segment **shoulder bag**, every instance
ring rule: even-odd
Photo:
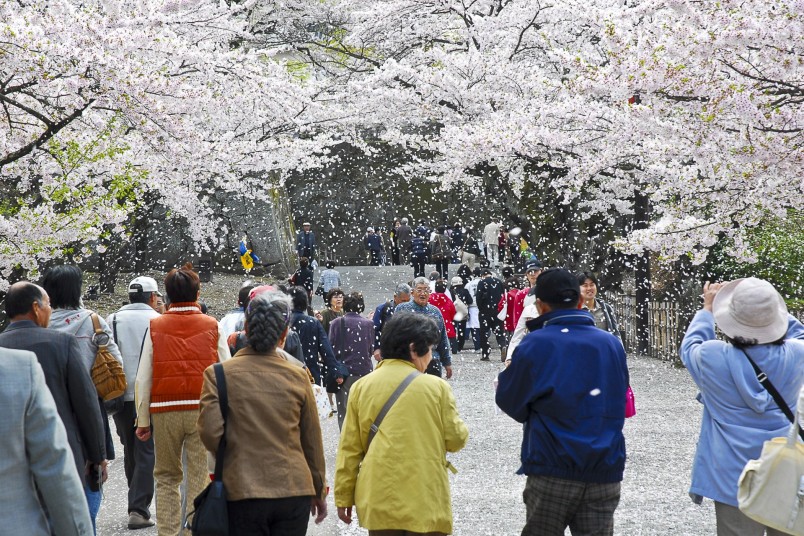
[[[778,437],[764,443],[760,458],[756,460],[749,460],[738,480],[738,499],[739,509],[748,517],[768,527],[796,535],[804,535],[804,444],[798,441],[798,436],[804,437],[804,433],[799,425],[799,415],[801,408],[794,416],[785,402],[768,378],[759,368],[746,352],[743,352],[749,360],[759,380],[791,422],[790,431],[787,438]]]
[[[414,370],[404,379],[391,395],[384,405],[381,409],[374,421],[370,427],[367,441],[366,452],[367,452],[378,430],[380,425],[389,411],[405,390],[410,384],[414,380],[421,374],[418,370]]]
[[[220,411],[223,417],[223,431],[216,454],[214,480],[193,500],[194,510],[187,515],[188,520],[192,514],[192,522],[185,522],[185,528],[190,528],[193,536],[229,536],[227,495],[222,478],[222,473],[226,448],[226,434],[228,411],[228,394],[225,376],[222,364],[217,363],[213,365],[216,378]]]
[[[93,342],[97,347],[95,360],[91,369],[91,376],[98,394],[105,402],[124,395],[127,387],[125,374],[121,364],[108,350],[109,336],[101,327],[98,315],[93,312],[91,316],[94,329]]]

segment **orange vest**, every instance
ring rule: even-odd
[[[218,322],[209,316],[202,314],[195,303],[176,303],[164,314],[151,320],[150,325],[150,334],[153,346],[153,381],[151,393],[150,412],[155,413],[198,409],[203,380],[203,372],[209,366],[217,362],[219,358],[217,351],[219,332]]]

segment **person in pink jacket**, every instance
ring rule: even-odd
[[[428,302],[439,309],[443,317],[446,331],[452,353],[457,353],[457,336],[454,324],[454,319],[456,312],[453,300],[446,294],[447,286],[445,279],[438,279],[435,283],[435,292],[429,295]]]

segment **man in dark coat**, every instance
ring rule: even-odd
[[[290,329],[298,334],[301,344],[305,362],[316,384],[322,385],[321,378],[329,370],[335,370],[335,355],[320,321],[313,317],[305,314],[308,306],[307,293],[302,287],[293,287],[288,291],[293,303],[293,309],[290,320]],[[323,361],[323,371],[319,359]]]
[[[480,341],[482,352],[481,360],[488,361],[490,357],[489,335],[493,331],[501,350],[501,361],[505,362],[507,350],[507,341],[502,322],[497,316],[498,312],[497,307],[504,293],[504,286],[501,280],[493,276],[490,268],[486,267],[481,270],[482,277],[477,286],[476,301],[479,310],[480,332]]]
[[[311,264],[315,258],[316,246],[316,239],[315,235],[311,230],[311,224],[308,222],[304,222],[302,230],[298,232],[296,240],[296,250],[299,258],[306,257]]]
[[[370,264],[373,266],[379,266],[383,249],[382,243],[379,235],[375,233],[374,229],[372,227],[368,227],[364,240],[364,246],[371,256]]]
[[[400,265],[408,265],[410,262],[410,258],[411,244],[413,236],[413,231],[408,224],[408,218],[402,218],[400,226],[396,228],[396,235],[400,256]]]
[[[79,477],[84,482],[86,468],[91,464],[98,464],[105,473],[106,463],[105,430],[101,415],[97,391],[82,359],[77,339],[67,333],[46,329],[50,321],[51,311],[49,295],[40,287],[30,282],[18,282],[10,287],[6,296],[5,307],[11,322],[4,332],[0,334],[0,347],[32,351],[43,369],[46,383],[52,395],[66,430],[69,444],[72,451]]]

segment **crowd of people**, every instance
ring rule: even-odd
[[[356,509],[360,524],[375,536],[452,533],[448,453],[462,449],[470,438],[450,386],[454,353],[476,352],[480,361],[492,361],[491,335],[496,338],[501,364],[495,401],[503,411],[524,425],[520,473],[527,476],[524,494],[526,521],[521,534],[612,534],[626,459],[623,431],[630,381],[625,350],[614,309],[600,298],[595,275],[545,267],[534,255],[511,267],[497,242],[485,262],[461,244],[463,261],[450,279],[446,270],[457,251],[444,252],[445,259],[417,260],[416,240],[425,241],[418,229],[406,234],[404,218],[396,228],[400,259],[421,268],[410,281],[398,281],[388,299],[368,309],[361,291],[344,289],[335,262],[326,260],[314,294],[315,238],[301,240],[302,267],[289,281],[261,286],[248,281],[236,292],[236,307],[218,321],[200,309],[201,281],[190,263],[169,271],[161,288],[154,278],[139,275],[128,284],[129,303],[104,319],[82,305],[82,270],[70,265],[50,267],[39,284],[23,281],[10,286],[4,303],[11,324],[0,336],[4,419],[22,422],[1,435],[7,455],[0,475],[20,483],[12,501],[0,501],[1,512],[33,528],[31,534],[92,534],[110,459],[115,458],[109,416],[123,448],[129,530],[157,525],[159,536],[179,535],[192,514],[186,511],[217,471],[213,459],[226,439],[219,473],[228,494],[230,535],[305,535],[311,514],[318,524],[328,515],[326,471],[320,419],[337,415],[340,437],[335,466],[334,501],[339,520],[351,524]],[[693,469],[692,496],[715,500],[718,535],[764,534],[765,529],[737,509],[736,483],[744,463],[758,455],[763,441],[784,433],[788,420],[756,378],[752,363],[769,375],[792,408],[804,383],[804,326],[788,314],[783,300],[768,282],[751,278],[704,287],[704,307],[692,321],[679,352],[701,392],[703,422]],[[127,387],[119,399],[103,401],[91,371],[102,347],[121,363]],[[496,236],[502,231],[497,222],[483,233]],[[424,263],[435,260],[435,269],[425,278]],[[447,243],[441,230],[431,244]],[[727,337],[716,341],[715,323]],[[471,230],[453,230],[469,241]],[[318,295],[325,307],[312,308]]]

